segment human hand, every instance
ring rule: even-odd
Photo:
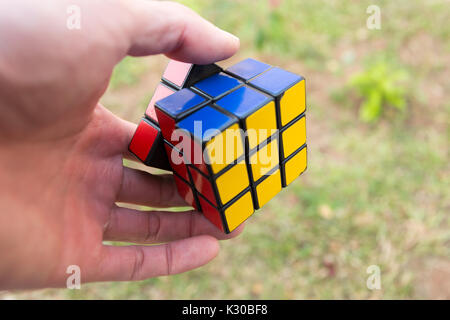
[[[135,280],[183,272],[201,266],[215,257],[219,251],[217,239],[229,238],[240,233],[241,228],[229,235],[222,234],[198,212],[138,211],[117,206],[116,202],[130,203],[155,207],[169,207],[186,205],[177,193],[172,177],[156,176],[123,166],[123,157],[128,155],[126,149],[136,126],[117,117],[98,103],[108,84],[113,67],[127,55],[139,56],[165,53],[168,57],[192,63],[209,63],[227,58],[238,50],[239,40],[212,25],[188,9],[175,3],[113,0],[97,1],[81,0],[77,1],[51,0],[36,2],[32,0],[11,0],[0,2],[0,196],[0,289],[17,288],[60,287],[66,284],[66,269],[70,264],[81,267],[81,282]],[[70,30],[66,27],[67,7],[74,2],[81,8],[81,29]],[[111,246],[102,244],[104,240],[124,241],[144,244],[166,243],[152,246]]]

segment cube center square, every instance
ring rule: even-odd
[[[253,181],[256,182],[275,168],[279,166],[279,150],[278,139],[273,138],[258,146],[258,148],[253,150],[249,156],[249,160]]]
[[[238,87],[242,85],[242,82],[237,79],[230,76],[224,73],[219,73],[211,76],[201,81],[194,85],[195,90],[196,89],[204,95],[212,99],[217,99],[222,96],[232,91]]]
[[[248,58],[224,70],[215,64],[205,65],[195,65],[171,60],[168,65],[129,146],[130,151],[147,165],[164,168],[164,164],[172,170],[178,191],[187,203],[203,213],[208,220],[225,233],[233,231],[248,218],[306,170],[307,162],[306,127],[305,112],[306,108],[305,79],[297,74]]]

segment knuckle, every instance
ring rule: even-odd
[[[144,241],[149,242],[157,239],[159,236],[161,228],[161,219],[159,215],[160,214],[150,213],[147,215],[146,224],[146,232],[144,236]]]
[[[134,246],[134,258],[132,271],[130,276],[130,280],[133,281],[142,279],[142,271],[145,260],[145,255],[142,247],[140,246]]]
[[[191,211],[190,213],[190,217],[188,225],[188,236],[189,238],[193,236],[195,231],[196,221],[196,215],[195,211]]]
[[[165,246],[166,251],[165,249],[167,268],[166,273],[167,275],[171,275],[173,271],[173,249],[171,244],[169,243],[168,242]]]
[[[173,178],[169,177],[161,177],[161,183],[159,184],[160,188],[160,198],[159,196],[160,201],[160,205],[164,205],[170,203],[176,198],[177,194],[176,188],[174,184]]]

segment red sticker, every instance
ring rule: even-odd
[[[205,177],[196,170],[191,168],[189,168],[190,174],[191,172],[192,179],[196,189],[200,193],[207,199],[212,203],[217,206],[217,202],[216,198],[211,182]]]
[[[141,161],[145,162],[146,159],[159,133],[158,129],[154,127],[142,119],[130,143],[129,147],[130,151],[138,157]]]
[[[222,221],[220,212],[213,206],[208,202],[205,200],[200,196],[198,196],[203,215],[211,222],[221,230],[224,231],[224,229]]]

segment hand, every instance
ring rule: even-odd
[[[121,165],[136,125],[120,119],[98,103],[108,84],[113,67],[127,55],[139,56],[165,53],[168,57],[192,63],[209,63],[227,58],[238,50],[239,40],[214,26],[183,6],[174,3],[139,1],[42,0],[38,4],[32,0],[12,0],[0,2],[0,285],[1,289],[16,288],[65,287],[67,276],[66,269],[70,264],[81,267],[81,282],[135,280],[183,272],[201,266],[215,257],[219,251],[217,239],[230,238],[241,231],[225,236],[197,212],[138,211],[117,206],[116,201],[156,207],[169,207],[186,205],[176,191],[172,178],[152,175]],[[67,7],[74,2],[81,8],[81,29],[70,30],[66,27]],[[103,240],[127,241],[141,244],[166,243],[152,246],[111,246],[102,244]]]

